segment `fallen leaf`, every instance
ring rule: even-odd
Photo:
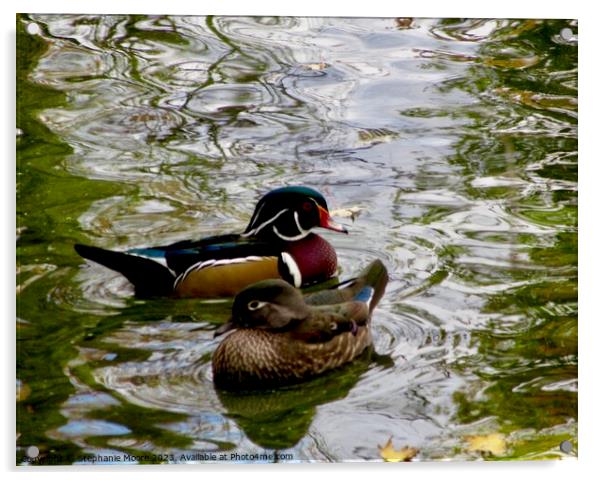
[[[578,103],[576,99],[572,97],[563,95],[555,95],[532,92],[533,91],[511,89],[507,87],[494,89],[495,93],[516,103],[521,103],[534,108],[541,109],[562,109],[574,111],[578,108]]]
[[[353,206],[353,207],[338,209],[330,212],[330,215],[334,217],[350,218],[354,221],[359,215],[362,209],[357,206]]]
[[[96,222],[99,228],[104,231],[108,231],[112,229],[113,226],[111,220],[104,216],[99,216],[96,220]]]
[[[304,64],[304,67],[310,70],[318,71],[322,71],[323,70],[329,66],[327,63],[321,62],[319,63],[312,63]]]
[[[497,58],[490,57],[484,58],[483,62],[487,65],[492,66],[503,68],[514,69],[521,69],[529,67],[536,65],[540,61],[539,57],[535,56],[529,57],[509,58],[505,59]]]
[[[375,145],[381,143],[390,142],[398,138],[398,134],[391,130],[384,128],[373,128],[371,129],[365,129],[358,131],[358,136],[360,143],[364,144]]]
[[[404,447],[398,450],[395,450],[392,443],[392,436],[384,447],[378,446],[381,457],[387,462],[404,462],[411,461],[411,459],[415,457],[419,450],[411,447]]]
[[[467,451],[472,451],[481,452],[498,456],[504,454],[506,450],[506,442],[503,435],[496,433],[486,435],[481,435],[467,436],[463,438],[469,443]]]
[[[26,384],[18,380],[17,379],[16,394],[16,401],[18,402],[23,401],[27,399],[31,393],[31,388]]]
[[[398,29],[406,29],[411,28],[413,20],[413,18],[396,18],[395,21],[396,24]]]

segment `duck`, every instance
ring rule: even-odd
[[[75,244],[74,249],[82,257],[120,273],[134,286],[135,295],[140,298],[163,297],[186,298],[203,298],[232,297],[247,286],[266,279],[280,279],[298,288],[328,280],[336,275],[338,261],[336,252],[332,245],[322,237],[314,233],[313,229],[318,227],[341,233],[349,233],[345,227],[333,221],[325,199],[317,190],[306,186],[286,186],[270,191],[261,197],[245,230],[241,233],[216,235],[198,240],[186,240],[163,246],[130,249],[126,251],[115,251],[83,244]]]
[[[263,280],[243,289],[234,299],[231,319],[216,330],[214,336],[226,335],[216,349],[212,357],[212,369],[213,381],[218,389],[228,391],[252,391],[278,387],[302,382],[350,362],[372,345],[372,338],[370,326],[372,312],[382,297],[388,280],[387,270],[382,261],[377,259],[370,263],[358,277],[346,281],[334,287],[305,295],[299,289],[280,279]]]

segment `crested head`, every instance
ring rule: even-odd
[[[345,228],[333,222],[328,211],[328,207],[325,199],[319,192],[311,188],[302,186],[288,186],[273,190],[263,196],[258,203],[250,222],[243,235],[259,237],[268,240],[273,240],[289,242],[303,239],[316,227],[321,227],[341,232],[347,233]]]

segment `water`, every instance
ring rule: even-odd
[[[30,445],[40,450],[39,462],[82,463],[116,457],[122,462],[203,461],[202,455],[280,453],[282,461],[381,460],[379,446],[415,447],[418,460],[497,458],[539,459],[569,456],[558,447],[563,440],[577,442],[577,25],[576,21],[446,19],[22,15],[18,18],[17,259],[17,463],[22,463]],[[377,256],[388,265],[392,281],[373,319],[376,355],[302,385],[250,397],[215,392],[210,376],[210,357],[217,344],[212,331],[228,318],[228,301],[135,300],[127,280],[100,266],[86,265],[71,248],[76,241],[119,250],[243,230],[260,195],[284,184],[308,184],[325,194],[331,210],[360,208],[358,217],[340,219],[350,227],[350,236],[323,233],[339,252],[341,279],[352,275]],[[470,436],[502,435],[503,451],[471,448]]]

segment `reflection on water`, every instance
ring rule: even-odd
[[[577,402],[577,26],[576,21],[322,18],[26,15],[18,18],[18,277],[18,462],[30,444],[55,463],[72,463],[86,454],[174,455],[214,452],[254,453],[273,449],[292,454],[293,460],[380,459],[378,446],[387,442],[419,448],[418,460],[488,457],[466,448],[466,436],[502,433],[508,445],[501,458],[558,458],[561,440],[576,440]],[[126,280],[96,265],[84,266],[71,248],[76,241],[120,249],[243,230],[259,195],[284,184],[309,184],[324,193],[332,210],[358,207],[357,217],[343,219],[351,228],[348,238],[324,233],[339,252],[341,278],[350,277],[376,256],[387,264],[392,281],[373,319],[375,355],[307,384],[261,395],[239,396],[214,391],[210,373],[214,329],[228,318],[229,301],[139,301]]]

